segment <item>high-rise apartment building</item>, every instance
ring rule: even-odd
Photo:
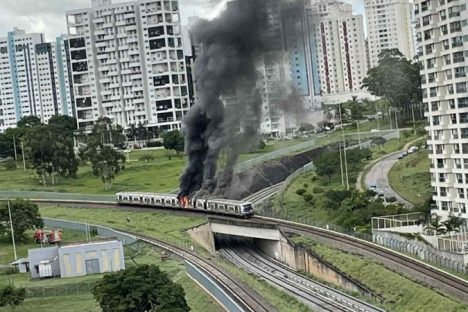
[[[189,101],[185,59],[183,53],[178,1],[166,1],[142,0],[112,4],[110,0],[92,0],[92,7],[67,12],[68,31],[70,38],[70,51],[77,119],[80,128],[92,126],[95,120],[101,116],[109,117],[116,123],[128,128],[132,124],[142,124],[146,127],[164,130],[180,129],[182,116],[189,110]]]
[[[467,74],[468,54],[468,13],[466,0],[415,0],[414,4],[419,58],[422,66],[421,70],[423,99],[426,109],[429,154],[431,162],[431,182],[433,189],[433,199],[436,205],[435,212],[445,218],[451,214],[468,219],[467,207],[468,203],[468,78]]]
[[[362,16],[353,14],[351,5],[343,2],[331,0],[313,0],[310,9],[312,14],[313,38],[316,48],[312,55],[318,65],[321,94],[325,96],[330,95],[349,95],[361,92],[361,83],[366,74],[368,66],[365,50],[366,46],[364,37],[363,20]],[[350,95],[348,99],[343,98],[342,102],[350,99]]]
[[[67,56],[65,48],[67,41],[65,37],[59,37],[55,43],[46,43],[42,33],[29,33],[15,28],[8,36],[0,39],[0,132],[10,127],[15,127],[18,120],[25,116],[34,115],[40,118],[42,122],[47,122],[52,115],[61,114],[73,115],[69,80],[67,74]]]
[[[414,58],[415,52],[412,22],[412,6],[408,0],[365,0],[365,11],[367,22],[367,35],[370,63],[370,68],[377,66],[379,60],[378,56],[380,52],[384,50],[397,48],[406,58],[410,60]]]

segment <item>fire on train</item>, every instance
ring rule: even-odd
[[[148,193],[132,192],[120,192],[116,194],[116,202],[120,205],[137,205],[149,207],[156,207],[180,209],[186,209],[198,211],[203,211],[215,214],[228,215],[232,215],[245,218],[248,218],[254,214],[252,203],[248,202],[224,199],[191,199],[186,196],[179,196],[175,194]]]

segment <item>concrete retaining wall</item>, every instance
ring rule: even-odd
[[[330,264],[321,259],[309,249],[299,246],[295,246],[295,256],[298,270],[305,272],[315,277],[350,291],[359,293],[370,297],[379,298],[364,286],[339,271]]]
[[[187,230],[187,232],[193,241],[194,241],[207,250],[211,252],[215,252],[215,248],[214,237],[213,233],[211,229],[211,225],[210,223],[206,223],[201,225],[200,225]]]

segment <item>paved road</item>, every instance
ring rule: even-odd
[[[397,193],[393,190],[389,183],[388,178],[388,174],[391,168],[398,160],[398,156],[403,153],[403,151],[399,151],[389,155],[378,162],[370,169],[365,178],[365,182],[366,186],[373,184],[377,185],[377,189],[380,193],[381,190],[385,195],[387,197],[395,196],[399,202],[404,203],[406,207],[412,207],[413,205],[409,202],[404,199]]]

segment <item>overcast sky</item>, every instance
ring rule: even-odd
[[[66,32],[65,10],[70,10],[84,8],[90,6],[90,0],[0,0],[0,36],[3,37],[15,27],[24,29],[28,32],[43,32],[48,41],[54,40],[57,35]],[[192,16],[199,16],[203,17],[215,15],[219,10],[225,0],[179,0],[182,18],[182,22],[186,25],[187,17]],[[364,15],[364,0],[344,0],[353,4],[353,9],[356,13]],[[126,2],[123,0],[113,0],[114,3],[121,2]]]

